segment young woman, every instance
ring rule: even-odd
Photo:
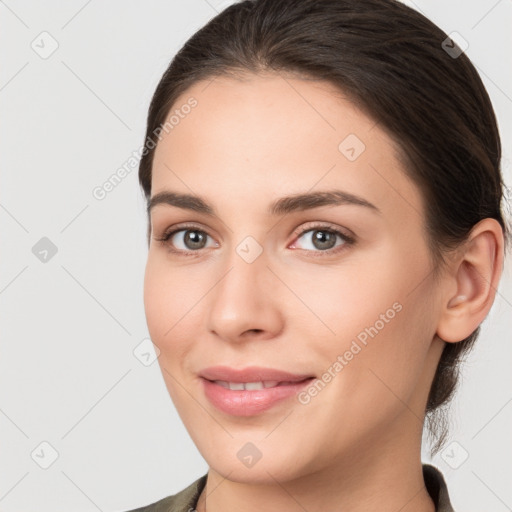
[[[479,326],[491,309],[502,270],[508,232],[501,208],[500,141],[492,105],[477,72],[456,42],[419,13],[393,0],[260,0],[239,2],[225,9],[186,42],[162,77],[150,105],[145,146],[138,176],[148,204],[148,254],[144,292],[145,310],[151,338],[160,351],[159,362],[171,399],[210,470],[186,489],[138,511],[361,511],[442,512],[453,511],[444,477],[436,467],[420,462],[424,422],[436,440],[433,451],[440,450],[448,432],[439,408],[449,402],[456,387],[459,363],[478,337]]]

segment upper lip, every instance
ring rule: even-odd
[[[214,366],[203,369],[199,375],[207,380],[216,381],[236,382],[240,383],[266,381],[291,382],[299,382],[314,376],[310,374],[293,374],[289,372],[271,368],[253,366],[240,369],[233,368],[226,366]]]

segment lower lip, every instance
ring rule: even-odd
[[[305,387],[312,382],[313,378],[308,379],[294,384],[281,385],[274,387],[257,390],[233,390],[227,389],[218,384],[203,378],[205,395],[213,405],[223,412],[235,416],[251,416],[266,411],[280,402],[298,393]]]

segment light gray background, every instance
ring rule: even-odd
[[[229,3],[200,0],[180,1],[28,1],[0,0],[0,85],[2,177],[0,208],[2,255],[0,270],[1,335],[0,344],[0,510],[4,512],[73,510],[77,512],[128,510],[179,491],[206,472],[207,466],[188,436],[168,396],[157,363],[145,367],[132,352],[148,335],[143,309],[142,288],[146,253],[144,200],[137,181],[137,167],[101,202],[92,195],[142,144],[149,101],[159,79],[171,58],[189,36]],[[504,511],[512,509],[512,373],[512,280],[509,260],[494,307],[483,325],[481,338],[465,366],[461,388],[452,407],[454,419],[449,449],[432,461],[444,472],[456,511]],[[512,0],[434,1],[418,0],[409,2],[449,33],[456,30],[469,42],[468,55],[478,67],[498,115],[504,147],[504,170],[507,184],[511,186],[512,79],[511,52]],[[48,237],[59,251],[44,264],[31,251],[42,237]],[[52,37],[59,47],[49,58],[42,58],[30,45],[42,52],[51,49]],[[47,470],[39,466],[51,463],[52,449],[40,443],[48,442],[59,456]]]

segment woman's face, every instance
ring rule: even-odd
[[[151,211],[151,238],[145,276],[144,301],[150,337],[160,350],[159,363],[170,395],[190,435],[211,468],[235,481],[289,480],[351,461],[352,465],[388,454],[391,458],[419,449],[424,407],[443,343],[436,335],[440,306],[438,285],[434,284],[424,230],[424,208],[419,190],[405,175],[391,140],[379,126],[326,83],[271,76],[251,76],[241,80],[222,78],[195,84],[172,105],[173,128],[163,135],[155,151],[151,198],[165,192],[202,198],[211,211],[183,199],[156,202]],[[211,368],[221,366],[235,370],[260,367],[294,374],[289,378],[258,372],[246,374],[213,373]],[[239,389],[246,382],[265,381],[265,389]],[[235,382],[232,390],[210,380]],[[165,243],[157,240],[176,230]],[[308,376],[311,380],[289,384]]]

